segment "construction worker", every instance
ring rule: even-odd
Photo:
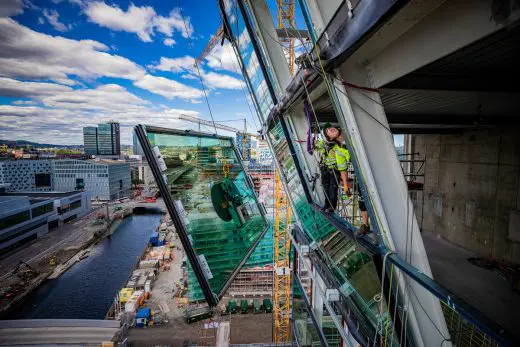
[[[323,132],[325,137],[329,143],[333,143],[332,151],[334,150],[336,165],[341,177],[344,192],[347,196],[351,196],[348,186],[348,173],[347,168],[350,161],[350,154],[346,148],[345,144],[345,140],[342,134],[341,129],[333,126],[328,122],[324,127]],[[368,214],[362,194],[359,194],[358,206],[361,212],[361,225],[359,230],[361,234],[366,234],[370,231],[369,227]],[[356,188],[359,192],[359,187]]]
[[[320,171],[322,187],[325,195],[325,203],[323,209],[327,212],[333,212],[337,206],[338,194],[338,184],[339,176],[336,167],[336,162],[334,152],[331,152],[331,146],[324,139],[320,139],[315,143],[315,148],[320,157]]]

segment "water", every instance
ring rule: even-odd
[[[49,318],[64,319],[103,319],[111,305],[116,294],[125,283],[138,258],[148,242],[150,236],[160,223],[161,215],[134,215],[124,219],[114,232],[110,239],[106,239],[92,250],[89,257],[76,264],[56,280],[48,281],[30,295],[29,299],[12,314],[8,319],[45,319]]]

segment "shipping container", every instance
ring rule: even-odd
[[[145,327],[148,325],[151,318],[151,309],[149,308],[142,308],[140,309],[139,309],[136,315],[136,327]]]
[[[132,288],[122,288],[120,291],[119,295],[120,303],[125,303],[129,300],[132,295],[134,291]]]

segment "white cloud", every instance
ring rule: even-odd
[[[0,77],[0,96],[23,98],[34,98],[53,95],[72,90],[70,87],[52,83],[36,82],[24,82],[8,78]]]
[[[145,71],[142,67],[123,57],[107,53],[108,47],[100,42],[91,40],[75,40],[39,33],[21,25],[9,18],[0,18],[0,75],[8,77],[19,77],[33,79],[48,79],[62,82],[67,81],[72,84],[69,75],[73,75],[87,79],[93,79],[101,77],[114,77],[134,80],[144,75]]]
[[[210,88],[234,89],[240,89],[246,86],[245,85],[244,82],[234,77],[227,75],[219,73],[213,72],[209,72],[207,73],[202,73],[203,78],[207,87]]]
[[[38,104],[35,101],[31,100],[16,100],[11,103],[14,105],[33,105]]]
[[[163,34],[169,38],[173,36],[174,32],[180,32],[183,37],[187,38],[193,34],[193,27],[189,17],[182,18],[181,10],[177,8],[173,9],[167,17],[158,15],[152,7],[146,6],[141,7],[130,4],[126,11],[115,5],[109,5],[102,1],[97,1],[86,4],[84,11],[89,20],[101,26],[117,31],[123,31],[136,34],[141,41],[148,42],[153,41],[152,37],[156,31]]]
[[[184,38],[188,38],[192,35],[194,30],[189,17],[184,16],[184,21],[181,12],[180,8],[174,8],[170,13],[169,17],[164,17],[159,15],[155,17],[153,23],[157,30],[158,31],[169,37],[171,37],[175,31],[181,32],[181,34]]]
[[[173,73],[188,72],[180,77],[184,79],[200,80],[198,75],[199,70],[206,87],[212,89],[216,89],[220,88],[227,89],[239,89],[245,86],[241,80],[232,76],[215,72],[206,72],[203,68],[199,68],[198,72],[194,67],[195,59],[190,56],[183,56],[185,57],[171,58],[161,57],[159,64],[148,67],[158,70],[171,72]]]
[[[167,38],[163,40],[163,44],[170,47],[174,45],[175,43],[176,45],[176,41],[170,38]]]
[[[214,69],[222,70],[226,70],[234,72],[238,69],[238,62],[236,61],[236,57],[233,51],[232,47],[230,43],[227,42],[223,45],[217,45],[212,51],[206,58],[208,66]]]
[[[0,116],[17,117],[23,117],[37,114],[38,112],[41,108],[40,107],[32,106],[26,106],[24,107],[8,105],[0,105]],[[4,127],[8,124],[3,124]]]
[[[123,57],[107,53],[108,47],[99,42],[91,40],[84,40],[78,41],[39,33],[22,26],[11,19],[0,19],[0,76],[30,79],[49,79],[64,84],[72,85],[76,83],[68,77],[72,75],[87,79],[95,79],[101,77],[111,77],[122,78],[135,81],[134,85],[170,99],[176,97],[184,99],[191,99],[203,96],[200,90],[169,79],[147,75],[142,67]]]
[[[144,105],[149,105],[148,101],[144,100],[129,92],[122,86],[115,84],[106,84],[93,89],[84,89],[74,90],[41,98],[43,103],[47,107],[66,109],[115,112],[125,112],[142,110]]]
[[[241,74],[240,69],[240,65],[235,54],[235,52],[232,46],[228,41],[223,45],[217,45],[213,50],[206,58],[208,66],[214,69],[221,70],[227,70],[232,72]],[[244,29],[237,39],[239,46],[239,50],[244,50],[251,41],[249,36],[246,30]]]
[[[1,0],[0,3],[0,17],[7,17],[17,15],[23,13],[23,7],[24,9],[23,1],[21,0]]]
[[[150,66],[150,67],[157,70],[164,71],[174,72],[174,73],[186,71],[191,71],[194,69],[195,59],[190,56],[183,56],[185,57],[171,58],[161,57],[158,65]]]
[[[132,127],[139,123],[183,129],[187,126],[194,128],[191,124],[174,119],[181,114],[200,116],[197,111],[186,109],[174,109],[163,106],[155,106],[147,101],[140,98],[118,85],[108,84],[92,89],[71,90],[51,96],[45,95],[39,95],[38,97],[43,106],[31,106],[24,100],[20,100],[14,105],[0,105],[0,137],[10,139],[24,139],[49,143],[66,144],[82,144],[82,127],[96,124],[112,119],[121,122],[122,143],[131,143],[131,133]]]
[[[188,86],[173,80],[162,77],[154,76],[150,75],[146,75],[134,82],[134,85],[138,87],[149,91],[156,94],[161,95],[169,99],[178,98],[187,100],[196,99],[202,97],[203,95],[201,90],[194,88]]]
[[[43,12],[44,17],[46,18],[50,25],[51,24],[54,28],[54,29],[58,31],[63,32],[70,30],[72,26],[70,25],[67,26],[59,21],[59,13],[55,10],[50,10],[45,9]]]
[[[113,6],[108,5],[103,2],[93,2],[88,4],[84,11],[89,18],[89,20],[101,26],[118,31],[123,31],[137,34],[140,39],[145,42],[151,42],[152,40],[151,35],[153,35],[153,20],[156,14],[153,8],[149,6],[138,7],[132,4],[131,3],[126,12],[115,5]]]

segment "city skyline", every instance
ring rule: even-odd
[[[0,73],[0,139],[25,140],[43,143],[78,145],[83,143],[81,128],[94,125],[113,119],[121,124],[121,144],[130,145],[132,128],[139,123],[176,128],[197,129],[198,125],[177,120],[177,115],[184,114],[211,120],[200,79],[203,80],[214,120],[238,119],[226,125],[243,127],[243,118],[247,118],[249,131],[257,131],[242,79],[229,42],[219,46],[199,64],[200,76],[193,64],[219,26],[219,14],[216,1],[206,1],[202,4],[182,1],[172,5],[156,1],[134,4],[129,1],[106,2],[66,1],[39,1],[36,5],[14,0],[10,0],[0,7],[0,34],[4,35],[0,48],[5,54],[0,55],[1,66]],[[229,104],[234,105],[231,113]]]

